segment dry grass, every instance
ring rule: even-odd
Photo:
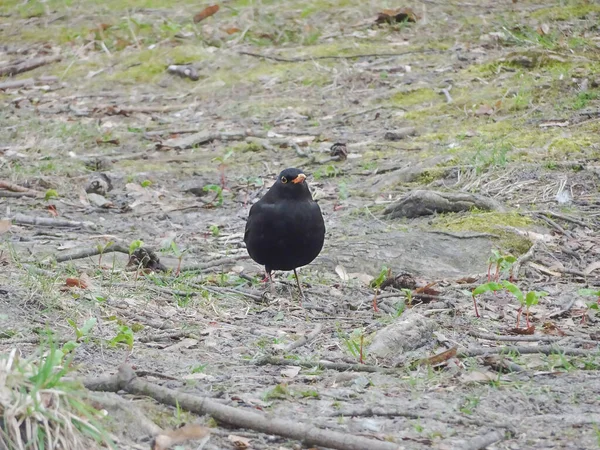
[[[43,354],[39,351],[27,359],[21,359],[16,348],[0,358],[0,443],[0,447],[17,450],[32,449],[54,449],[73,450],[85,448],[96,449],[101,442],[110,448],[116,448],[100,424],[103,415],[85,402],[85,390],[77,383],[63,380],[63,376],[69,371],[63,352],[51,345],[50,350]]]

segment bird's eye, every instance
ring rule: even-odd
[[[287,178],[284,176],[281,177],[281,182],[285,184],[286,183],[288,182]]]

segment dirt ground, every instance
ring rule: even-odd
[[[578,291],[599,289],[600,113],[600,1],[418,1],[408,4],[357,0],[223,1],[217,13],[196,23],[193,17],[210,4],[179,0],[38,1],[4,0],[0,8],[0,166],[0,274],[0,350],[33,353],[49,328],[57,342],[70,341],[88,319],[98,320],[74,349],[78,376],[114,373],[125,360],[147,381],[267,415],[396,444],[405,449],[587,449],[600,447],[600,330],[595,297]],[[324,214],[327,232],[324,250],[314,263],[299,270],[307,298],[301,305],[294,279],[287,273],[276,273],[277,296],[263,295],[262,269],[248,258],[242,239],[247,212],[285,167],[302,167]],[[231,434],[250,440],[237,448],[299,449],[301,442],[249,429],[242,430],[142,397],[122,394],[143,408],[147,418],[166,430],[190,422],[210,425],[214,433],[204,449],[236,448]],[[475,194],[494,200],[498,208],[391,218],[385,209],[417,190]],[[471,291],[485,282],[492,250],[517,258],[514,283],[524,292],[547,292],[530,310],[531,328],[525,332],[525,313],[516,331],[519,301],[506,290],[477,296],[480,318],[476,318]],[[122,448],[148,448],[149,434],[115,412],[108,424]],[[138,243],[154,251],[168,270],[146,273],[126,265]],[[378,12],[407,6],[409,21],[376,23]],[[378,282],[404,274],[416,284],[390,283],[378,292],[378,312],[372,306]],[[195,80],[169,72],[170,65],[188,65],[198,75]],[[330,148],[336,142],[347,143],[347,159],[331,157]],[[24,72],[18,65],[41,57],[39,67]],[[288,365],[270,364],[268,357],[288,360]],[[316,330],[302,346],[291,344]],[[508,265],[499,278],[509,280]],[[328,369],[319,362],[341,363]],[[390,333],[393,343],[380,343]]]

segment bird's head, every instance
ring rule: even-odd
[[[306,176],[300,169],[294,168],[287,168],[280,173],[274,186],[281,195],[287,197],[304,198],[302,197],[310,196],[310,192],[307,183],[305,182]]]

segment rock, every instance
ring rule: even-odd
[[[96,206],[103,208],[109,208],[114,206],[112,202],[108,200],[103,196],[98,194],[93,193],[89,193],[88,192],[87,197],[91,204],[93,204]]]
[[[403,217],[412,218],[439,213],[469,211],[474,208],[482,210],[497,210],[501,211],[504,209],[500,203],[492,199],[483,196],[461,192],[444,192],[424,190],[415,190],[402,199],[387,207],[383,213],[391,219]]]
[[[384,138],[385,140],[396,141],[404,139],[411,136],[415,136],[417,133],[415,127],[405,127],[407,128],[402,128],[394,131],[390,131],[385,133]]]
[[[383,264],[392,269],[393,274],[407,272],[426,279],[459,278],[482,272],[487,268],[489,252],[496,245],[490,237],[480,236],[466,237],[459,233],[454,235],[412,230],[407,232],[397,230],[381,232],[374,232],[374,223],[366,221],[362,224],[357,224],[352,227],[364,226],[364,232],[353,235],[351,230],[337,240],[330,239],[325,249],[313,264],[325,267],[333,273],[336,266],[342,264],[352,279],[355,273],[363,274],[369,282],[368,275],[377,276],[380,272]],[[331,225],[332,231],[335,225]]]
[[[428,344],[434,340],[433,332],[437,327],[436,322],[417,313],[410,311],[403,315],[394,323],[377,332],[374,339],[368,349],[369,354],[381,358],[396,357],[404,352],[416,350]]]

